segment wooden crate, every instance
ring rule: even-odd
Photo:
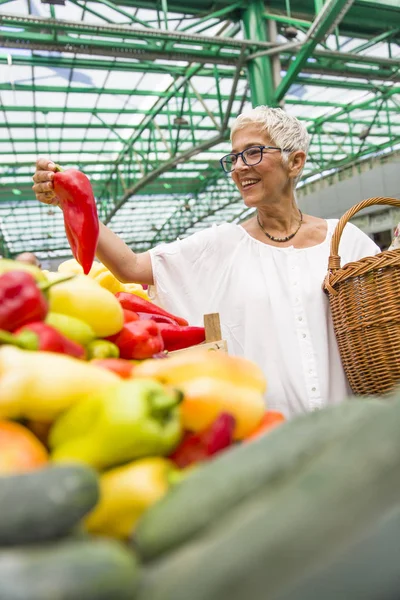
[[[174,355],[179,353],[198,352],[199,350],[210,351],[228,352],[226,341],[222,339],[219,313],[204,314],[204,324],[206,336],[205,342],[190,347],[168,353]]]

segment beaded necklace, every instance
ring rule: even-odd
[[[258,213],[257,215],[257,221],[260,228],[267,237],[272,241],[281,243],[286,242],[292,239],[298,232],[303,222],[303,215],[300,209],[299,208],[300,218],[300,222],[296,230],[291,234],[283,238],[278,238],[271,235],[265,230],[261,224],[259,217]]]

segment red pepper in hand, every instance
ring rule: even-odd
[[[235,426],[235,418],[229,413],[221,413],[213,423],[206,429],[199,433],[188,433],[178,447],[170,457],[173,462],[180,468],[184,468],[190,465],[207,460],[211,457],[233,444],[233,434]]]
[[[158,323],[160,332],[164,342],[164,349],[170,352],[199,344],[205,341],[205,327],[171,325],[163,323]]]
[[[57,165],[53,181],[54,189],[63,213],[66,234],[74,257],[83,268],[85,274],[89,273],[94,260],[99,234],[99,223],[96,205],[90,181],[85,174],[75,169],[69,169],[62,171]]]
[[[186,320],[180,317],[174,316],[155,304],[144,299],[136,295],[125,292],[118,292],[116,296],[123,308],[136,312],[147,313],[153,315],[160,315],[171,318],[177,323],[184,326],[189,324]]]
[[[85,349],[77,343],[67,338],[57,330],[51,326],[43,322],[32,322],[16,330],[13,335],[4,331],[0,331],[0,343],[11,344],[27,350],[33,350],[46,351],[70,355],[80,359],[85,358]]]
[[[104,359],[94,359],[90,362],[96,365],[109,370],[115,373],[124,379],[131,378],[134,367],[134,363],[124,359],[118,358],[106,358]]]
[[[121,331],[115,335],[107,338],[118,346],[120,353],[120,357],[126,359],[144,359],[149,358],[163,350],[164,346],[163,340],[160,333],[158,324],[151,320],[139,320],[125,323]]]
[[[48,303],[38,284],[30,273],[23,271],[10,271],[0,276],[0,329],[8,331],[12,331],[28,322],[42,320],[46,317],[48,310]]]

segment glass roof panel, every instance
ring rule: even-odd
[[[65,5],[42,4],[39,0],[13,0],[0,5],[1,48],[0,53],[0,254],[14,254],[18,248],[35,250],[43,256],[69,255],[60,212],[43,207],[33,200],[31,177],[37,155],[43,154],[64,165],[79,166],[92,179],[101,217],[139,250],[161,241],[182,237],[213,222],[240,219],[247,213],[230,179],[222,174],[217,160],[230,150],[228,126],[236,114],[251,107],[252,84],[245,65],[251,54],[266,48],[253,39],[253,47],[243,47],[245,62],[239,66],[240,40],[245,39],[240,10],[218,12],[219,2],[194,14],[192,3],[183,2],[180,14],[154,8],[154,2],[125,0],[118,4],[65,0]],[[400,10],[393,3],[356,0],[340,17],[337,30],[320,39],[303,61],[297,75],[291,78],[284,99],[285,110],[303,120],[312,135],[310,158],[304,172],[304,181],[315,179],[364,157],[396,150],[400,144],[400,54],[398,33],[387,29],[387,23],[400,22]],[[285,51],[284,9],[279,5],[280,20],[276,24],[280,78],[285,82],[292,63],[307,40],[307,25],[297,27],[298,50]],[[298,12],[293,3],[291,18],[312,22],[316,18],[312,1]],[[278,12],[273,0],[272,12]]]

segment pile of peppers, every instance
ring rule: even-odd
[[[185,319],[171,314],[140,296],[132,293],[120,292],[113,294],[88,276],[66,273],[50,280],[41,280],[42,272],[34,273],[24,270],[15,262],[15,270],[10,270],[12,261],[5,261],[6,272],[0,275],[0,344],[14,345],[22,349],[57,352],[81,359],[112,361],[102,365],[115,372],[131,373],[131,367],[117,361],[143,360],[147,358],[165,356],[166,353],[202,343],[205,339],[204,327],[190,327]]]
[[[171,314],[160,307],[137,295],[123,292],[119,292],[115,295],[124,310],[124,325],[121,331],[117,334],[108,338],[119,348],[121,358],[130,359],[142,359],[159,354],[164,351],[170,352],[199,344],[205,341],[205,331],[204,327],[189,326],[185,319]]]
[[[85,350],[83,346],[65,336],[52,326],[44,322],[47,315],[49,306],[44,291],[50,287],[52,283],[37,283],[33,275],[22,270],[16,270],[4,273],[0,277],[0,343],[12,345],[29,350],[35,350],[48,351],[66,354],[83,359],[85,355]]]

